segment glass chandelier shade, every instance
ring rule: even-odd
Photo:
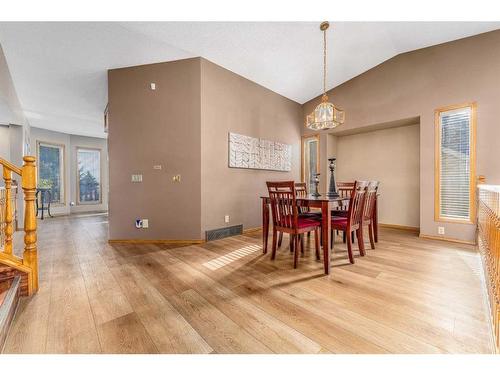
[[[333,129],[340,125],[344,123],[345,115],[344,111],[340,109],[333,104],[328,101],[328,97],[324,95],[320,104],[307,116],[306,121],[306,125],[309,129],[316,130]]]
[[[328,97],[326,94],[326,54],[327,50],[326,43],[326,31],[329,26],[329,22],[323,22],[320,27],[324,34],[323,79],[323,94],[321,103],[306,117],[306,127],[312,130],[316,130],[333,129],[344,123],[345,117],[345,112],[328,101]]]

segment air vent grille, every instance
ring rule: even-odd
[[[243,230],[243,225],[239,224],[241,225],[238,225],[222,228],[211,230],[204,232],[206,233],[205,240],[207,241],[211,241],[220,239],[228,237],[242,234]]]

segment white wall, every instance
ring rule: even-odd
[[[420,211],[419,202],[420,198],[419,187],[420,180],[419,145],[419,124],[404,126],[339,137],[336,137],[336,146],[337,168],[336,177],[337,181],[369,180],[380,180],[379,194],[379,223],[393,224],[411,227],[419,227]]]
[[[1,125],[0,123],[0,158],[10,161],[10,131],[9,126]]]
[[[42,142],[64,145],[64,204],[55,204],[51,205],[51,213],[57,215],[64,215],[79,212],[106,211],[108,202],[108,171],[107,148],[107,140],[98,138],[78,136],[31,127],[31,138],[32,152],[37,154],[37,143]],[[85,147],[101,149],[101,185],[103,199],[101,204],[89,205],[78,205],[77,202],[76,184],[77,172],[76,151],[77,147]],[[71,202],[75,202],[75,206],[70,205]]]

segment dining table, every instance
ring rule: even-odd
[[[329,239],[331,228],[331,211],[335,209],[347,206],[350,199],[349,197],[337,197],[317,196],[310,194],[306,196],[296,198],[297,205],[312,208],[317,208],[321,209],[322,219],[322,224],[321,228],[322,232],[322,244],[324,263],[324,271],[327,276],[330,272],[330,243]],[[263,244],[263,254],[267,253],[268,239],[270,219],[270,200],[269,196],[261,196],[262,206],[262,222]]]

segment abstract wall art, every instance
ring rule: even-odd
[[[291,171],[291,160],[292,146],[287,144],[233,133],[229,133],[229,167],[234,168],[260,169],[264,170],[285,171]]]

